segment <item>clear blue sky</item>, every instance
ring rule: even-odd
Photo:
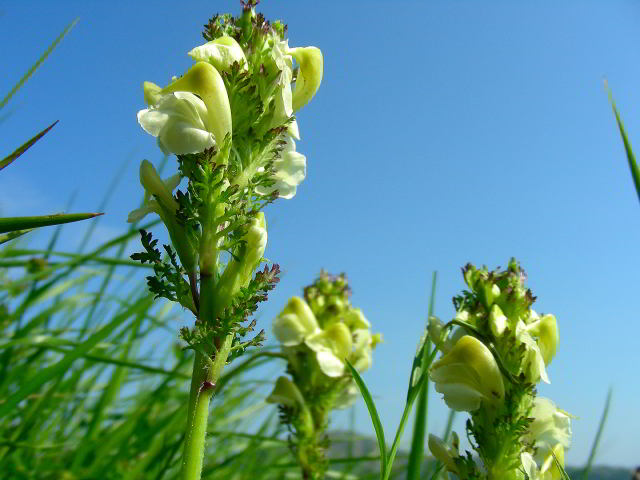
[[[458,269],[468,261],[496,267],[516,255],[528,272],[538,311],[557,315],[562,341],[549,371],[552,384],[539,390],[577,417],[568,464],[580,464],[586,459],[609,386],[614,388],[613,407],[597,463],[631,466],[640,463],[640,386],[638,368],[640,357],[640,209],[602,82],[607,77],[632,138],[640,148],[640,3],[629,1],[510,2],[506,1],[287,2],[270,0],[258,7],[269,17],[289,23],[290,46],[318,45],[325,54],[325,78],[317,97],[298,117],[302,138],[297,148],[308,157],[308,175],[294,200],[277,202],[268,211],[270,231],[266,256],[282,265],[286,275],[259,318],[265,328],[288,299],[313,279],[320,268],[349,274],[354,302],[385,337],[365,378],[377,397],[383,421],[390,436],[401,415],[410,361],[425,321],[431,271],[439,271],[436,311],[445,320],[453,314],[450,298],[464,286]],[[24,157],[0,174],[0,213],[6,215],[62,212],[72,191],[78,191],[73,210],[95,210],[121,165],[128,161],[98,230],[105,239],[124,230],[126,215],[141,199],[137,170],[143,157],[158,163],[162,157],[153,140],[137,124],[135,114],[143,105],[141,85],[145,79],[162,85],[191,65],[186,52],[201,43],[200,28],[214,12],[239,12],[239,2],[147,2],[26,1],[0,3],[1,74],[0,93],[5,94],[63,28],[77,16],[81,21],[3,112],[0,152],[7,153],[57,118],[61,123]],[[433,394],[431,428],[440,433],[447,413],[441,400]],[[359,430],[373,433],[362,404],[356,413]],[[64,246],[73,249],[80,229],[67,228]]]

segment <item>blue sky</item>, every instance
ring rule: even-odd
[[[352,303],[360,307],[386,341],[375,352],[374,367],[364,376],[376,396],[385,428],[394,432],[403,406],[410,361],[425,321],[431,272],[438,270],[437,315],[446,320],[453,314],[450,298],[463,287],[459,268],[468,261],[495,267],[516,256],[528,272],[538,311],[557,315],[562,341],[549,371],[552,383],[539,391],[579,418],[574,423],[574,442],[567,458],[569,465],[585,461],[609,387],[614,389],[613,405],[597,462],[631,467],[640,462],[637,447],[640,429],[639,335],[640,209],[603,84],[607,77],[632,139],[640,139],[640,5],[630,1],[507,2],[503,1],[358,2],[269,2],[259,5],[267,17],[288,22],[290,46],[318,45],[325,55],[325,78],[315,100],[298,114],[302,138],[297,149],[307,156],[308,175],[294,199],[270,206],[267,257],[280,263],[286,275],[259,318],[263,326],[322,269],[347,273],[354,292]],[[65,26],[78,16],[80,22],[2,113],[0,152],[12,152],[20,143],[58,118],[61,122],[26,155],[0,175],[0,214],[54,213],[64,210],[72,191],[77,193],[72,210],[95,210],[119,170],[122,177],[99,224],[99,234],[106,239],[124,230],[126,215],[141,199],[137,170],[141,159],[162,160],[154,141],[137,124],[135,114],[143,105],[141,84],[146,79],[162,85],[191,65],[186,52],[201,43],[200,28],[215,12],[239,13],[239,2],[23,2],[0,5],[3,74],[0,78],[0,92],[7,92]],[[438,395],[432,394],[430,427],[436,432],[443,430],[447,411]],[[65,247],[74,248],[83,229],[69,226],[63,237]],[[359,405],[356,417],[359,430],[373,433],[363,405]],[[345,415],[334,418],[335,427],[347,419]]]

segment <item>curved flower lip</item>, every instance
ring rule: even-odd
[[[227,36],[223,36],[194,48],[187,54],[196,61],[207,61],[220,71],[226,71],[230,70],[232,64],[236,62],[242,65],[244,70],[248,70],[246,58],[241,46],[231,37]]]
[[[293,92],[292,103],[293,111],[297,111],[307,104],[311,100],[318,90],[323,78],[323,56],[321,51],[315,46],[292,48],[287,51],[296,59],[300,66],[295,88]]]
[[[430,378],[436,383],[435,390],[444,395],[444,400],[450,408],[460,411],[473,411],[480,407],[482,401],[494,405],[503,402],[505,393],[502,375],[491,351],[478,339],[469,335],[464,335],[456,343],[451,350],[432,365],[429,371]]]
[[[274,161],[274,167],[275,173],[271,178],[276,182],[268,187],[257,187],[256,190],[260,195],[267,195],[277,190],[279,198],[290,199],[294,197],[297,192],[297,186],[306,178],[306,157],[295,151],[296,146],[292,137],[287,136],[286,144],[278,159]]]
[[[188,92],[198,95],[206,107],[208,121],[207,126],[218,144],[222,144],[227,135],[232,136],[232,118],[229,100],[224,81],[214,66],[207,62],[199,61],[192,66],[184,75],[162,89],[162,93]]]
[[[156,93],[150,93],[149,99],[158,102],[152,107],[139,111],[137,115],[138,122],[145,131],[157,138],[158,144],[162,151],[167,154],[187,154],[198,153],[215,145],[214,135],[209,131],[206,105],[195,95],[188,92],[179,92],[162,95]]]

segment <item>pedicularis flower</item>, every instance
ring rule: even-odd
[[[346,367],[347,360],[360,372],[370,369],[372,362],[372,351],[381,340],[380,334],[371,334],[371,326],[360,309],[352,307],[349,301],[350,292],[344,275],[334,277],[322,272],[317,280],[304,290],[304,298],[292,297],[273,323],[273,331],[281,346],[282,354],[287,360],[287,372],[292,378],[280,377],[267,401],[279,404],[282,420],[294,434],[292,445],[307,478],[323,478],[323,471],[326,466],[325,455],[328,439],[325,435],[329,412],[334,409],[348,407],[359,395],[359,391]]]
[[[151,82],[144,82],[144,97],[149,107],[138,112],[138,120],[144,131],[156,137],[162,152],[180,155],[197,154],[214,147],[222,151],[226,141],[233,142],[232,155],[242,163],[236,182],[241,188],[253,182],[259,195],[268,195],[277,191],[280,198],[292,198],[306,175],[306,157],[296,151],[295,139],[300,138],[298,125],[294,114],[309,102],[317,92],[323,77],[323,55],[317,47],[290,48],[284,36],[286,27],[278,22],[270,24],[260,15],[252,14],[254,27],[250,35],[224,18],[210,24],[208,37],[219,35],[202,45],[195,47],[188,54],[196,62],[186,73],[163,88]],[[256,155],[255,148],[244,151],[239,145],[247,134],[261,135],[268,131],[278,131],[276,149],[267,149],[264,155]]]
[[[312,301],[316,311],[301,297],[292,297],[286,306],[273,323],[273,332],[290,357],[297,357],[301,351],[315,359],[314,363],[326,377],[336,378],[345,376],[345,360],[350,361],[360,372],[370,368],[372,350],[380,340],[380,335],[372,335],[369,323],[360,310],[350,307],[347,296],[348,290],[344,289],[337,295],[331,291],[321,292],[331,284],[330,277],[323,274],[315,287],[308,288],[304,295]],[[326,301],[333,302],[328,310],[317,305]],[[333,284],[341,285],[342,277],[337,277]]]
[[[535,397],[535,386],[539,381],[549,382],[547,368],[556,353],[559,337],[556,319],[552,314],[540,315],[531,308],[535,298],[524,285],[526,276],[515,260],[511,260],[507,270],[478,269],[469,263],[462,271],[469,290],[454,298],[456,316],[447,325],[436,318],[430,318],[428,332],[441,357],[430,366],[429,375],[451,409],[470,412],[467,431],[474,438],[483,467],[479,467],[471,455],[460,455],[435,437],[430,439],[429,444],[433,454],[443,462],[447,470],[457,475],[461,480],[469,478],[522,480],[526,471],[529,477],[547,480],[559,478],[560,472],[553,462],[553,453],[562,463],[565,449],[570,446],[570,416],[556,407],[550,400]]]
[[[465,335],[457,341],[453,348],[431,367],[430,375],[436,386],[436,391],[443,394],[445,401],[450,408],[460,411],[473,411],[479,408],[483,402],[488,405],[499,405],[504,399],[504,385],[501,372],[491,352],[481,341],[470,335]]]

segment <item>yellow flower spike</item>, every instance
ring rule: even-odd
[[[294,112],[306,105],[313,97],[317,91],[321,83],[323,76],[323,56],[321,51],[316,47],[302,47],[289,49],[288,53],[294,57],[300,66],[292,99],[292,105]]]
[[[233,63],[237,62],[242,65],[245,72],[248,68],[246,58],[241,47],[234,38],[227,36],[223,36],[197,47],[188,52],[188,55],[196,61],[203,61],[211,63],[214,67],[220,71],[229,71]]]
[[[182,76],[162,90],[163,94],[182,91],[197,94],[207,107],[209,128],[214,135],[216,143],[221,147],[227,134],[232,135],[232,120],[229,100],[223,79],[214,66],[206,62],[197,62]]]
[[[445,402],[451,408],[458,411],[473,411],[479,408],[483,402],[496,406],[503,402],[505,393],[502,375],[493,355],[489,349],[478,339],[469,335],[464,335],[455,344],[451,350],[432,365],[429,371],[430,377],[435,384],[436,391],[443,394]]]
[[[162,88],[152,82],[145,81],[143,84],[144,100],[149,106],[156,105],[159,101],[160,97],[162,96],[161,92]]]

